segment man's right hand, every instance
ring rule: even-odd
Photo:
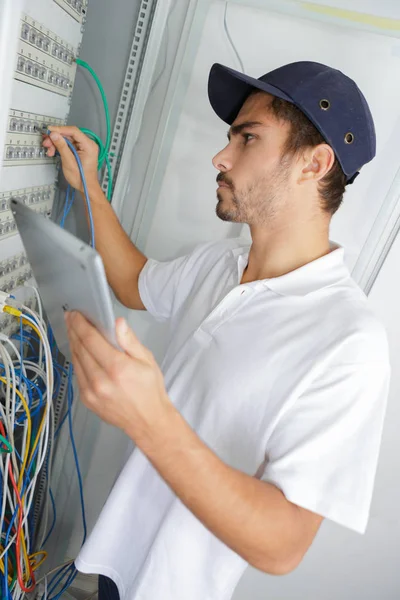
[[[61,126],[63,127],[49,126],[50,136],[44,135],[43,145],[47,149],[47,156],[53,157],[57,150],[61,157],[63,173],[66,179],[71,186],[79,191],[83,192],[83,186],[80,173],[77,162],[73,153],[64,138],[65,137],[69,139],[76,149],[81,161],[83,168],[88,188],[99,186],[98,177],[98,158],[99,150],[97,144],[84,134],[77,127],[71,126]]]

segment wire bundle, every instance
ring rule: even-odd
[[[54,528],[56,520],[56,510],[50,483],[54,443],[64,423],[68,418],[71,443],[78,476],[84,534],[83,542],[86,538],[86,523],[82,480],[72,426],[73,378],[72,364],[67,370],[57,362],[58,352],[51,329],[44,321],[39,297],[35,289],[39,305],[38,313],[8,297],[2,301],[3,311],[13,315],[21,321],[19,331],[10,338],[0,333],[0,478],[0,524],[1,530],[0,553],[0,597],[5,600],[20,600],[36,588],[35,573],[47,558],[47,552],[43,549]],[[73,564],[69,562],[56,569],[56,573],[46,586],[42,600],[57,600],[75,579],[77,572]],[[39,476],[44,468],[46,476],[47,486],[42,512],[43,518],[41,540],[34,540],[35,525],[32,514]],[[55,433],[53,403],[59,392],[62,374],[68,377],[68,404],[66,412]],[[48,532],[49,499],[52,507],[53,520]],[[24,348],[28,351],[20,352]]]
[[[34,551],[32,512],[39,476],[48,458],[48,451],[53,441],[53,422],[54,368],[51,350],[47,335],[47,328],[42,316],[7,297],[7,304],[3,306],[3,311],[13,315],[20,320],[19,333],[12,336],[18,343],[0,333],[0,442],[0,526],[1,530],[0,561],[1,597],[5,600],[20,598],[22,593],[32,591],[35,587],[35,572],[48,556],[44,550]],[[23,349],[27,340],[28,355],[24,356]]]

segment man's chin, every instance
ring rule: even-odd
[[[232,213],[232,211],[230,211],[222,210],[219,205],[217,205],[216,210],[216,214],[218,217],[220,219],[227,222],[240,222],[240,221],[237,214]]]

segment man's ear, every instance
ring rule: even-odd
[[[327,144],[320,144],[311,148],[307,149],[303,156],[303,165],[299,179],[299,183],[311,181],[317,181],[323,178],[327,174],[334,164],[335,156],[331,147]]]

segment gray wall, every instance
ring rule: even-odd
[[[112,127],[115,118],[137,18],[140,4],[140,0],[89,0],[88,18],[85,27],[80,58],[88,62],[97,73],[103,85],[109,104]],[[88,128],[99,134],[102,139],[106,139],[106,131],[103,107],[97,87],[89,73],[78,67],[74,93],[72,101],[69,123]]]
[[[126,68],[141,2],[137,0],[90,0],[80,56],[84,60],[94,69],[103,85],[110,109],[111,131],[114,125]],[[98,134],[105,143],[106,137],[106,126],[103,105],[97,86],[92,77],[85,69],[78,67],[68,124],[84,127]],[[82,203],[77,201],[66,224],[67,228],[88,241],[87,228]],[[61,191],[54,214],[59,216],[64,204],[65,185],[61,182]]]

